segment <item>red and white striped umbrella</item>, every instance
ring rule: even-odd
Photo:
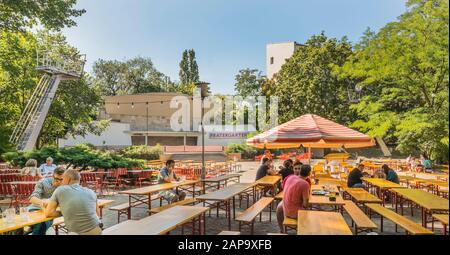
[[[374,139],[362,133],[314,114],[306,114],[278,126],[253,137],[246,140],[247,144],[254,147],[270,149],[289,148],[296,148],[302,146],[308,148],[353,148],[370,147],[375,145]]]

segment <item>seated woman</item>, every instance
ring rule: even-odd
[[[42,178],[40,169],[38,168],[37,167],[37,160],[33,159],[29,159],[26,163],[24,168],[21,169],[20,172],[21,175],[31,176],[35,177],[36,176],[40,176],[38,177]]]

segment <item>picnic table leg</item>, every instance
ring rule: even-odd
[[[422,212],[422,226],[426,228],[427,228],[427,211],[423,206],[421,210]]]
[[[384,216],[380,215],[381,216],[380,220],[380,224],[381,232],[383,232],[383,217]]]
[[[131,195],[129,195],[129,206],[127,210],[127,217],[129,221],[131,218],[131,210],[132,204],[131,199]],[[118,223],[120,220],[120,215],[118,212],[119,217],[118,215]]]
[[[269,208],[269,222],[271,222],[271,217],[272,207],[272,203],[270,203]]]
[[[235,209],[235,198],[234,195],[232,199],[233,207],[233,219],[235,219],[235,212],[236,214]]]
[[[227,200],[226,203],[227,206],[226,206],[228,214],[228,228],[231,232],[231,213],[230,200]]]
[[[192,186],[193,188],[193,195],[192,195],[194,199],[195,197],[195,182]]]
[[[203,223],[202,234],[205,235],[206,233],[206,213],[203,213],[202,215],[203,219]]]

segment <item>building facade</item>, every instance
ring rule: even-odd
[[[271,43],[266,45],[266,74],[268,79],[272,79],[274,75],[280,71],[282,67],[290,57],[292,57],[296,49],[302,46],[302,45],[294,41],[295,42],[291,42]]]
[[[78,136],[59,140],[60,147],[71,146],[82,143],[89,143],[99,147],[118,148],[133,145],[144,145],[153,146],[157,144],[168,146],[175,146],[184,145],[186,146],[201,145],[201,110],[194,110],[196,104],[200,104],[201,100],[194,95],[194,97],[178,93],[163,93],[149,93],[133,95],[125,95],[104,97],[105,104],[99,115],[99,119],[106,119],[110,121],[110,126],[100,135],[88,134],[84,137]],[[205,145],[212,145],[225,146],[231,143],[240,143],[245,142],[246,136],[249,132],[255,131],[253,127],[230,127],[209,125],[205,125]],[[184,103],[187,106],[188,126],[186,130],[176,131],[171,125],[171,120],[175,112],[179,110]],[[211,109],[205,107],[205,113]]]

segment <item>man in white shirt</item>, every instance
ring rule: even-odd
[[[50,157],[49,156],[46,160],[46,163],[41,165],[39,169],[40,169],[41,173],[42,176],[45,177],[52,176],[54,171],[55,170],[57,166],[54,164],[53,163],[53,159]]]

